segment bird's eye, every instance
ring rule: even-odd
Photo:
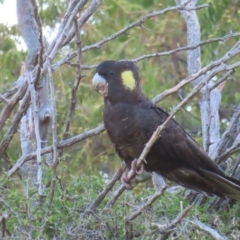
[[[114,75],[114,73],[115,72],[111,71],[110,70],[109,75],[113,76],[111,75]]]

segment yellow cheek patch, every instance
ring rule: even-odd
[[[136,84],[136,82],[133,75],[132,71],[129,70],[127,71],[122,72],[121,77],[122,77],[123,85],[130,90],[133,90],[135,88]]]

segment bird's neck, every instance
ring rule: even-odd
[[[111,105],[114,105],[118,103],[136,104],[147,99],[148,99],[144,94],[142,91],[134,91],[130,92],[123,92],[125,93],[119,92],[112,96],[110,95],[104,99],[108,100],[107,101],[111,103]]]

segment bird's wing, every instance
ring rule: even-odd
[[[216,164],[209,158],[207,154],[197,142],[172,118],[169,123],[163,130],[159,139],[155,144],[154,149],[159,149],[161,156],[165,155],[181,162],[180,164],[196,169],[201,168],[221,174],[221,172]],[[145,108],[146,113],[145,114],[149,119],[148,124],[145,128],[150,128],[154,131],[160,124],[161,126],[166,119],[170,115],[157,105],[153,104],[150,108]],[[148,139],[152,133],[152,131],[148,131],[149,133]]]
[[[240,201],[240,181],[231,177],[226,176],[221,172],[216,164],[209,158],[207,154],[196,141],[191,138],[189,135],[173,118],[163,130],[160,137],[155,144],[149,154],[149,163],[152,167],[151,171],[155,171],[168,178],[186,187],[205,192],[212,193],[222,197],[227,196],[233,199]],[[148,139],[150,138],[153,131],[166,120],[169,115],[161,108],[153,104],[151,107],[142,108],[143,112],[140,114],[147,116],[147,120],[145,126],[143,123],[144,132],[148,133]]]

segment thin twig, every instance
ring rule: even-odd
[[[13,87],[5,92],[5,93],[2,94],[0,99],[0,103],[3,102],[8,103],[8,98],[10,97],[17,92],[19,88],[18,86],[15,86]],[[21,77],[22,76],[18,77],[21,78]],[[6,101],[3,100],[6,99]]]
[[[141,214],[145,209],[153,204],[159,197],[160,196],[164,193],[167,188],[165,185],[160,191],[158,191],[152,196],[148,199],[146,203],[142,205],[139,209],[131,213],[131,215],[125,217],[125,239],[127,240],[132,239],[131,236],[132,236],[131,229],[131,221]]]
[[[59,149],[71,146],[74,144],[92,136],[99,134],[104,131],[104,127],[103,124],[99,126],[90,130],[84,132],[71,138],[65,140],[58,143],[57,148],[58,149]],[[19,166],[20,168],[24,162],[32,159],[36,158],[36,153],[34,152],[27,155],[22,155],[22,156],[16,163],[8,172],[7,174],[8,176],[12,176],[13,173],[18,170]],[[42,149],[41,154],[42,155],[46,154],[47,153],[51,153],[53,150],[53,145]],[[0,150],[2,150],[4,144],[1,142],[0,146]]]
[[[122,165],[114,175],[111,180],[106,186],[104,189],[96,198],[91,204],[88,208],[87,211],[93,210],[99,206],[102,201],[108,193],[113,187],[115,184],[121,177],[126,168],[126,165]]]
[[[0,143],[0,158],[1,158],[3,153],[5,152],[9,145],[14,135],[17,131],[19,123],[23,115],[27,110],[29,108],[30,96],[30,92],[28,89],[17,111],[12,120],[11,125],[8,129]],[[36,158],[36,153],[35,156]]]
[[[27,88],[27,85],[26,80],[18,90],[14,96],[9,100],[8,101],[7,105],[5,106],[0,115],[0,130],[5,126],[5,122],[6,124],[8,118],[10,117],[13,110],[18,103],[21,98],[23,97],[26,92]]]
[[[92,0],[90,6],[82,12],[82,13],[77,21],[78,27],[78,31],[82,28],[87,21],[97,10],[102,2],[102,0]],[[69,32],[67,38],[63,41],[62,46],[64,46],[70,42],[74,37],[76,33],[76,28],[73,26]]]
[[[81,42],[81,38],[78,25],[77,19],[75,19],[74,22],[76,34],[75,33],[76,39],[77,57],[76,72],[76,76],[75,81],[72,87],[71,94],[71,101],[69,109],[65,122],[65,127],[62,140],[65,140],[69,134],[70,122],[75,111],[76,105],[76,101],[77,91],[82,77],[81,72],[82,51]]]
[[[218,42],[222,42],[227,40],[233,37],[236,37],[240,35],[240,33],[238,32],[236,33],[231,33],[226,35],[222,37],[215,38],[204,40],[197,44],[189,46],[180,47],[164,52],[157,52],[143,55],[139,57],[131,59],[127,59],[125,60],[136,62],[146,59],[155,57],[164,56],[168,56],[175,53],[183,51],[195,49],[201,46],[211,43]],[[71,59],[72,59],[77,56],[77,53],[75,52],[71,53],[69,53],[62,59],[57,62],[53,65],[54,70],[58,68],[64,64],[69,63]],[[81,68],[85,70],[90,70],[94,68],[96,68],[97,64],[92,65],[86,66],[88,65],[82,65]],[[82,51],[84,51],[83,52],[88,50],[87,47],[84,47]],[[91,50],[91,46],[98,45],[98,43],[96,43],[88,47],[90,47]],[[75,67],[77,65],[75,64],[71,65]],[[104,40],[103,38],[102,42]]]
[[[149,19],[157,16],[162,15],[170,11],[175,11],[184,10],[188,11],[197,10],[208,7],[210,5],[206,4],[204,4],[193,8],[189,8],[187,9],[183,6],[179,6],[169,7],[162,10],[156,11],[154,11],[143,16],[135,22],[131,23],[122,29],[117,32],[116,32],[110,36],[105,38],[98,42],[89,46],[87,46],[83,47],[83,52],[96,48],[100,48],[100,46],[107,42],[108,42],[125,33],[129,30],[135,27],[139,26],[141,27],[144,22]]]
[[[234,69],[233,69],[227,72],[216,82],[211,86],[209,86],[209,91],[211,91],[217,87],[223,82],[225,81],[230,77],[232,76],[230,75],[234,73]]]
[[[225,152],[218,157],[216,158],[216,162],[220,162],[224,159],[226,159],[226,158],[234,153],[238,152],[240,149],[240,141],[236,141],[232,146],[228,148]]]
[[[161,101],[166,97],[171,94],[177,92],[180,88],[184,86],[188,83],[193,81],[199,77],[200,76],[207,73],[208,71],[212,70],[212,72],[215,72],[215,76],[219,72],[228,70],[225,65],[222,64],[224,63],[235,56],[240,53],[240,41],[238,41],[233,48],[232,48],[221,58],[213,62],[212,62],[203,68],[193,75],[183,80],[175,86],[173,88],[166,90],[152,99],[152,101],[156,103],[157,102]],[[235,68],[235,67],[232,66],[229,70],[231,70]],[[215,67],[218,67],[218,71],[216,71]],[[236,50],[235,47],[238,46],[238,47]]]
[[[214,239],[219,240],[227,240],[227,238],[226,237],[221,235],[214,229],[210,227],[196,219],[192,220],[190,220],[190,222],[199,228],[210,234]]]
[[[169,234],[174,227],[183,220],[190,210],[191,208],[191,206],[187,206],[184,210],[181,211],[178,215],[171,223],[164,227],[160,229],[160,232],[163,233],[161,237],[160,236],[160,240],[166,240],[169,235]]]
[[[71,25],[79,11],[81,11],[86,3],[87,3],[87,0],[83,0],[79,1],[74,1],[75,5],[76,4],[71,10],[71,12],[67,12],[66,14],[68,17],[63,19],[67,20],[63,22],[64,26],[60,26],[61,31],[59,31],[56,37],[52,42],[49,47],[48,52],[48,58],[49,62],[51,62],[53,58],[54,58],[58,51],[62,46],[62,43],[66,37],[71,27]]]

